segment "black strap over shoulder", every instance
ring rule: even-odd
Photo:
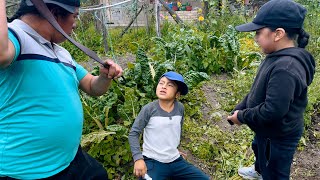
[[[31,1],[42,16],[47,19],[50,24],[66,38],[72,43],[85,53],[87,55],[96,61],[101,64],[106,68],[110,67],[109,66],[109,65],[103,62],[97,55],[97,54],[88,48],[77,42],[64,32],[64,31],[60,26],[46,5],[43,0],[31,0]]]

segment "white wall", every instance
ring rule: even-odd
[[[131,20],[134,16],[133,5],[134,0],[132,0],[132,1],[122,5],[113,7],[106,10],[106,14],[108,22],[113,24],[109,24],[109,26],[127,26]],[[178,16],[184,21],[191,21],[196,20],[198,19],[198,15],[196,11],[197,10],[193,11],[177,11]],[[146,18],[145,13],[143,10],[139,15],[137,19],[132,25],[133,26],[145,26],[146,24]],[[122,0],[100,0],[100,3],[104,3],[102,4],[107,5],[118,3],[124,1]],[[162,20],[164,20],[163,17],[168,16],[169,20],[173,22],[172,18],[167,12],[163,6],[161,10]],[[200,1],[192,0],[191,1],[187,1],[194,7],[192,8],[198,7],[198,9],[201,5]],[[152,14],[150,14],[150,10],[153,8],[154,4],[149,4],[148,11],[149,15],[149,19],[151,18]],[[137,10],[138,12],[142,4],[141,2],[138,2],[138,8]],[[184,1],[181,2],[184,3]]]

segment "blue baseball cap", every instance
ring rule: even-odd
[[[168,71],[170,72],[167,72],[162,75],[160,79],[163,77],[165,77],[169,79],[170,80],[175,81],[178,86],[178,90],[181,94],[182,95],[186,95],[188,92],[188,87],[184,81],[184,79],[182,75],[178,73],[172,71]]]

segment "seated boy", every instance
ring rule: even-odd
[[[134,161],[134,175],[138,177],[142,178],[147,174],[154,180],[163,180],[168,178],[173,179],[197,179],[197,180],[210,178],[199,169],[184,160],[178,149],[182,130],[184,111],[184,106],[175,99],[182,95],[186,95],[188,92],[188,88],[184,81],[183,76],[173,71],[163,74],[158,83],[156,90],[156,94],[158,99],[144,106],[136,119],[129,134],[129,141]],[[139,137],[143,130],[143,152],[140,149]]]

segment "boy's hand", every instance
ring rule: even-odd
[[[187,153],[181,152],[183,151],[179,151],[180,155],[185,159],[187,159]]]
[[[140,160],[135,161],[134,166],[134,172],[133,172],[136,177],[144,177],[145,173],[146,175],[147,169],[146,165],[143,159],[138,159]]]

